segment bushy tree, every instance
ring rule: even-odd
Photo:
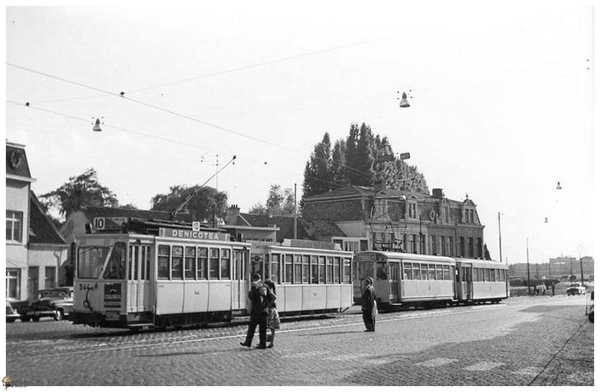
[[[305,168],[302,199],[299,205],[303,206],[305,198],[324,193],[331,190],[351,185],[364,186],[372,186],[384,183],[388,188],[400,190],[408,190],[428,194],[429,190],[424,175],[419,172],[416,166],[411,166],[397,157],[387,137],[382,137],[373,134],[371,128],[364,123],[360,125],[352,123],[347,138],[336,141],[332,150],[329,134],[325,134],[323,140],[317,144]]]
[[[56,190],[44,194],[39,197],[41,203],[48,212],[54,210],[58,212],[58,221],[63,222],[65,218],[73,212],[81,210],[84,206],[109,207],[118,207],[118,200],[115,194],[108,188],[99,183],[95,169],[91,168],[78,176],[70,177],[68,181]]]
[[[293,216],[295,212],[295,198],[294,191],[290,188],[282,189],[280,185],[271,185],[268,197],[265,206],[259,203],[255,205],[250,209],[249,213],[258,215],[281,216]]]
[[[227,194],[223,192],[219,192],[215,188],[197,185],[189,187],[181,185],[170,186],[169,193],[155,195],[151,200],[151,210],[160,211],[174,212],[189,196],[194,195],[188,202],[179,212],[181,213],[187,211],[191,216],[194,221],[201,221],[214,222],[219,218],[225,218],[227,209]]]

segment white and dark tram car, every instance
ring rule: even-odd
[[[296,314],[342,310],[352,305],[351,253],[332,249],[322,249],[298,246],[266,245],[254,246],[250,243],[233,240],[230,234],[218,229],[202,228],[195,230],[188,224],[130,219],[118,232],[100,232],[78,236],[76,240],[76,256],[74,276],[74,304],[71,319],[73,323],[102,327],[138,329],[145,327],[191,326],[213,321],[229,321],[234,317],[247,315],[251,273],[257,272],[276,283],[278,309],[281,314],[292,313]]]
[[[499,262],[489,260],[458,258],[393,252],[366,251],[355,254],[354,298],[360,304],[360,297],[365,279],[371,277],[374,281],[374,287],[380,308],[389,309],[408,307],[428,307],[459,304],[497,303],[508,297],[508,266]]]

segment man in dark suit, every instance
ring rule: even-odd
[[[375,293],[373,286],[373,279],[369,277],[365,282],[366,286],[362,295],[362,310],[363,320],[366,328],[365,332],[375,332],[375,302],[376,298]]]
[[[247,347],[251,347],[252,340],[257,326],[259,326],[259,343],[255,348],[262,349],[266,349],[266,329],[267,315],[266,302],[267,288],[261,280],[261,276],[255,272],[251,278],[252,282],[249,294],[249,299],[251,303],[250,317],[250,321],[246,338],[244,342],[240,342],[241,345]]]

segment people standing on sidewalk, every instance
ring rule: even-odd
[[[365,282],[366,287],[365,288],[362,295],[362,310],[363,320],[366,328],[365,332],[375,332],[375,318],[377,309],[376,306],[376,296],[375,291],[373,287],[373,279],[369,277]]]
[[[251,278],[251,288],[249,292],[249,299],[251,303],[250,317],[250,321],[245,341],[240,343],[242,346],[251,347],[252,340],[257,326],[259,326],[259,343],[255,348],[262,349],[266,349],[266,332],[267,310],[266,306],[267,298],[267,287],[261,280],[261,276],[255,272]]]
[[[276,290],[274,282],[270,280],[265,280],[265,284],[268,288],[267,299],[267,330],[271,330],[270,340],[270,344],[266,347],[271,348],[274,346],[274,342],[275,330],[280,328],[280,320],[276,306]]]

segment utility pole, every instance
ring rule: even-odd
[[[297,239],[297,185],[295,182],[294,187],[294,239]]]
[[[527,258],[527,277],[528,291],[529,295],[531,295],[530,276],[530,271],[529,256],[528,241],[528,237],[527,240],[527,249],[526,247],[527,253],[526,252]]]
[[[498,212],[498,218],[499,236],[499,249],[500,261],[502,264],[502,252],[501,235],[501,225],[500,212]]]

